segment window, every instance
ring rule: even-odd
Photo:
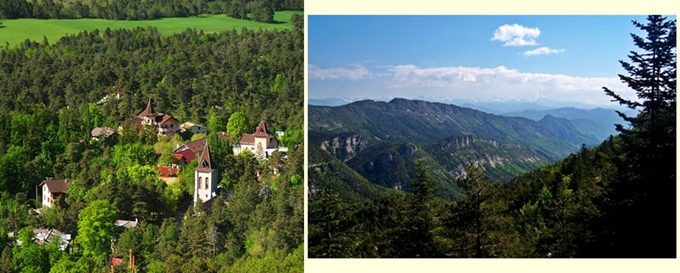
[[[205,181],[205,189],[209,189],[208,182],[209,184],[209,178],[206,178]]]
[[[199,177],[198,180],[198,189],[201,189],[202,177]]]

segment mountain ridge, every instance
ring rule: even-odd
[[[426,160],[435,174],[435,187],[439,197],[454,198],[461,194],[454,180],[465,176],[465,166],[472,164],[479,165],[491,180],[503,182],[521,174],[558,160],[578,149],[584,144],[589,145],[596,143],[595,139],[580,133],[568,119],[549,116],[537,121],[522,117],[507,117],[449,104],[396,98],[389,101],[362,100],[340,106],[309,106],[309,143],[323,153],[327,153],[339,161],[334,164],[344,164],[366,180],[383,188],[410,190],[410,183],[416,176],[415,161]]]

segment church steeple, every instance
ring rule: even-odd
[[[201,203],[206,202],[213,198],[217,189],[218,179],[217,174],[218,170],[212,168],[211,159],[208,142],[207,140],[198,160],[198,164],[194,171],[195,172],[194,191],[194,202],[198,204],[199,200]]]
[[[144,111],[138,115],[139,117],[148,116],[154,116],[155,114],[151,101],[151,99],[149,99],[149,100],[146,107]]]
[[[268,136],[267,129],[264,120],[262,120],[259,124],[257,128],[256,129],[255,133],[252,135],[259,136]]]
[[[206,141],[204,148],[199,159],[197,169],[200,170],[212,170],[211,163],[209,148],[208,141]]]

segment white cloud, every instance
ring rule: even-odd
[[[315,65],[310,64],[308,68],[309,75],[310,79],[317,79],[321,80],[334,79],[340,79],[357,80],[371,77],[371,73],[364,66],[358,65],[353,66],[349,68],[345,67],[321,68]]]
[[[560,74],[532,73],[519,71],[501,66],[493,68],[469,67],[458,66],[454,67],[443,67],[423,68],[413,65],[400,65],[392,67],[389,71],[394,75],[386,84],[391,90],[409,90],[427,96],[450,96],[467,99],[483,100],[493,98],[508,100],[535,101],[540,100],[563,101],[573,101],[593,105],[611,105],[610,98],[604,94],[601,87],[606,86],[615,90],[621,90],[623,97],[628,98],[635,98],[634,92],[627,88],[615,77],[583,77]]]
[[[491,41],[499,41],[503,42],[505,46],[528,46],[537,44],[536,39],[540,34],[541,32],[539,28],[529,28],[518,24],[514,24],[510,25],[506,24],[501,26],[495,31]]]
[[[555,54],[562,53],[566,50],[562,49],[555,49],[547,47],[540,47],[532,50],[528,50],[524,52],[524,56],[535,56],[540,55]]]

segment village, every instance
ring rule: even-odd
[[[302,272],[304,257],[304,17],[302,1],[168,1],[0,0],[0,34],[0,39],[11,37],[9,44],[0,46],[0,185],[0,273],[185,272]],[[47,32],[43,35],[37,25],[44,25]]]
[[[191,200],[193,205],[209,209],[210,202],[218,196],[223,195],[227,200],[230,196],[229,190],[222,187],[218,175],[221,170],[213,164],[207,135],[208,131],[206,127],[188,121],[180,124],[178,120],[171,115],[155,111],[150,98],[144,110],[134,117],[125,121],[118,128],[104,127],[95,127],[90,133],[92,142],[105,144],[108,140],[126,132],[139,132],[143,130],[152,130],[159,139],[168,139],[174,136],[183,136],[190,139],[181,144],[177,144],[170,154],[171,162],[167,164],[157,164],[153,166],[159,180],[169,186],[179,182],[179,174],[183,168],[190,168],[191,162],[196,162],[193,172],[193,196]],[[241,135],[238,141],[233,142],[225,132],[216,132],[219,139],[228,143],[232,143],[230,151],[235,156],[247,154],[260,162],[269,160],[274,154],[278,153],[277,159],[284,160],[288,151],[287,147],[280,146],[277,137],[283,137],[286,133],[276,130],[275,135],[271,135],[263,119],[252,132]],[[40,205],[34,212],[38,214],[47,209],[57,206],[64,206],[72,182],[71,178],[55,178],[47,177],[36,186],[36,196]],[[33,228],[33,240],[40,245],[58,244],[58,249],[68,253],[74,236],[54,228],[41,228]],[[115,221],[115,227],[120,230],[137,228],[143,219],[135,218],[133,219],[119,219]],[[111,268],[121,265],[124,258],[128,263],[128,269],[135,269],[134,254],[131,249],[128,257],[114,257],[110,261]],[[273,164],[270,171],[276,176],[279,164]],[[13,232],[8,232],[8,238],[14,238],[18,236]],[[261,176],[258,170],[256,177],[259,182]],[[160,158],[164,154],[156,152],[156,157]],[[17,237],[17,243],[22,243]]]

